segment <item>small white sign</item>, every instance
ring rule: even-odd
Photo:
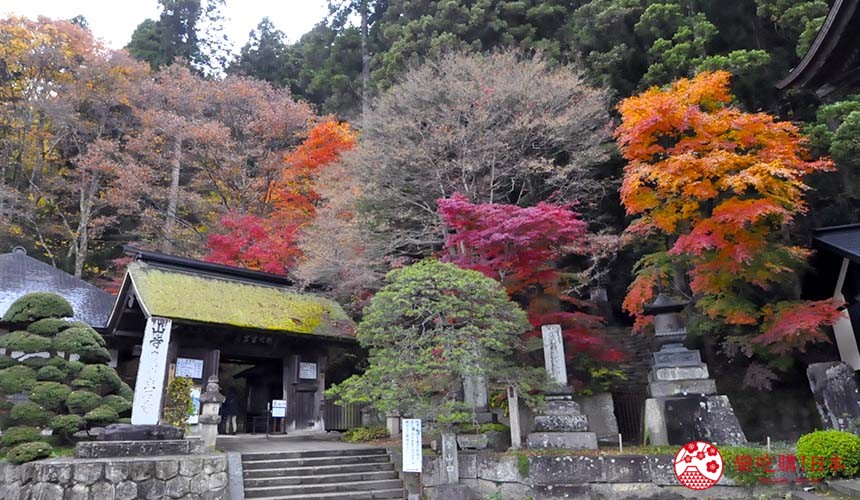
[[[271,411],[271,416],[275,418],[282,418],[286,416],[286,412],[287,400],[272,400]]]
[[[422,427],[420,419],[402,419],[402,440],[403,472],[414,472],[421,473],[423,461],[422,446]]]
[[[317,364],[309,362],[299,362],[299,379],[317,379]]]
[[[200,407],[201,387],[193,387],[191,391],[191,397],[193,406],[193,410],[187,421],[190,424],[197,424],[199,420]]]
[[[176,364],[175,375],[177,377],[185,377],[193,379],[202,379],[204,361],[200,359],[181,358],[177,358]]]

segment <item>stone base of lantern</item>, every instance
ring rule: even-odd
[[[596,433],[588,431],[588,419],[582,412],[578,403],[568,393],[547,395],[547,402],[543,411],[534,418],[535,430],[527,436],[527,444],[530,449],[561,448],[566,449],[597,449],[597,438]]]
[[[649,392],[652,397],[646,400],[645,406],[644,427],[646,439],[650,445],[683,445],[690,441],[701,440],[719,444],[746,444],[746,439],[727,396],[717,394],[715,380],[708,378],[707,366],[703,363],[686,366],[664,367],[655,368],[650,374]]]

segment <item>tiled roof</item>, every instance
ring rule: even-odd
[[[112,295],[74,276],[27,255],[23,249],[15,249],[12,253],[0,254],[0,318],[4,314],[10,305],[21,296],[31,292],[52,292],[64,297],[72,306],[75,312],[75,318],[98,328],[105,326],[115,300]]]

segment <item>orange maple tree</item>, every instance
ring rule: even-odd
[[[220,223],[226,233],[210,235],[207,244],[209,252],[206,257],[207,261],[220,263],[279,274],[287,274],[302,256],[299,244],[300,231],[314,220],[321,198],[315,187],[316,179],[322,168],[339,160],[341,155],[355,146],[357,135],[347,123],[342,123],[330,118],[317,124],[310,130],[306,139],[293,151],[285,155],[283,168],[277,182],[264,194],[264,202],[268,212],[262,216],[232,212],[221,218]]]
[[[729,352],[785,354],[813,342],[827,340],[821,327],[833,324],[840,314],[835,303],[796,300],[796,269],[806,261],[809,251],[788,242],[786,230],[797,215],[806,212],[804,176],[833,169],[830,160],[810,161],[798,127],[763,113],[746,113],[731,105],[730,74],[721,71],[702,73],[691,79],[681,79],[665,89],[652,88],[619,104],[622,122],[615,133],[626,164],[620,196],[628,214],[639,217],[627,228],[628,236],[640,240],[657,240],[660,250],[644,256],[637,264],[636,275],[624,303],[624,309],[636,317],[637,330],[648,324],[642,310],[660,288],[691,297],[702,325],[710,324],[724,333],[723,347]]]
[[[316,178],[321,168],[338,160],[343,153],[355,147],[358,134],[345,122],[339,122],[331,117],[311,128],[306,139],[296,149],[285,156],[284,165],[279,181],[274,184],[267,194],[267,200],[274,206],[274,216],[301,225],[315,218],[317,205],[320,201],[320,196],[314,186]]]

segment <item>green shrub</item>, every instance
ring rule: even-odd
[[[97,385],[93,381],[84,379],[76,379],[71,382],[71,386],[76,389],[85,390],[92,392],[97,392]]]
[[[56,382],[49,381],[47,382],[39,382],[34,385],[30,393],[30,400],[40,405],[44,408],[51,411],[57,411],[63,408],[66,400],[71,393],[71,389],[66,385]]]
[[[38,335],[50,337],[70,327],[72,323],[61,319],[53,318],[45,318],[32,323],[27,327],[27,331]]]
[[[42,442],[30,442],[17,445],[7,453],[6,458],[9,462],[18,464],[35,460],[48,457],[52,451],[52,447],[48,443]]]
[[[38,428],[23,426],[14,426],[5,430],[0,438],[0,443],[6,447],[11,447],[22,443],[36,441],[41,438],[41,432]]]
[[[456,432],[459,434],[481,434],[491,432],[510,432],[510,428],[503,424],[495,422],[493,423],[486,423],[481,425],[477,425],[470,423],[460,425],[456,427]]]
[[[49,421],[51,417],[50,413],[35,402],[29,401],[18,403],[10,410],[10,417],[16,424],[40,427],[46,425]]]
[[[50,358],[43,357],[39,356],[35,356],[25,359],[19,363],[23,365],[36,370],[48,365]]]
[[[530,470],[530,465],[529,458],[526,454],[522,453],[517,453],[517,467],[521,478],[528,478]]]
[[[35,371],[28,367],[21,365],[18,365],[0,370],[0,393],[8,395],[17,393],[29,390],[36,382]]]
[[[797,443],[797,452],[798,462],[801,463],[801,457],[805,457],[806,463],[805,475],[810,478],[846,477],[850,478],[855,476],[860,470],[860,436],[847,432],[832,430],[817,431],[801,436]],[[823,457],[824,471],[811,470],[810,465],[812,457]],[[845,469],[833,471],[830,460],[834,457],[842,458],[841,462]]]
[[[0,355],[0,369],[4,369],[13,366],[17,364],[17,361],[9,356],[5,355]]]
[[[77,361],[71,361],[65,362],[65,367],[58,366],[58,368],[63,369],[71,376],[77,376],[85,366],[83,362]],[[54,359],[59,359],[58,357]]]
[[[96,408],[101,405],[102,398],[99,395],[89,391],[78,390],[70,393],[66,401],[66,405],[70,412],[74,414],[82,415]]]
[[[126,382],[122,382],[118,391],[117,392],[118,395],[129,401],[133,401],[134,397],[134,391]]]
[[[768,453],[766,449],[736,446],[720,446],[719,451],[724,463],[724,471],[725,475],[740,485],[748,486],[752,486],[760,484],[762,479],[770,477],[771,473],[765,471],[766,468],[760,467],[753,467],[749,470],[738,471],[735,466],[735,458],[739,456],[749,456],[754,464],[758,463],[757,461],[758,457],[763,457],[767,455],[775,459],[778,454],[774,452]]]
[[[191,391],[193,387],[193,382],[190,378],[179,377],[171,380],[168,385],[164,406],[163,415],[164,424],[183,428],[187,426],[187,419],[193,412],[194,408],[191,396]]]
[[[117,391],[121,388],[122,381],[114,369],[106,365],[86,365],[78,375],[78,379],[87,380],[93,382],[98,389],[100,394],[109,394]]]
[[[51,339],[25,331],[13,331],[4,336],[0,340],[0,347],[4,347],[9,351],[20,351],[26,353],[36,353],[43,352],[50,349],[52,344]]]
[[[114,423],[116,423],[119,418],[119,416],[114,409],[106,405],[101,405],[85,414],[83,418],[89,426],[102,426]]]
[[[103,398],[102,404],[111,407],[118,414],[122,414],[126,412],[132,408],[132,402],[118,395],[108,395]]]
[[[85,420],[79,415],[60,415],[53,418],[50,423],[50,428],[61,435],[70,436],[77,432],[85,427]]]
[[[63,297],[53,293],[39,292],[27,294],[17,299],[7,310],[2,319],[2,321],[10,323],[29,323],[46,318],[59,318],[72,317],[74,314],[72,307]]]
[[[58,351],[77,354],[81,349],[82,346],[105,347],[105,340],[96,332],[92,328],[86,327],[75,326],[62,331],[55,336],[53,340],[54,349]]]
[[[36,373],[37,380],[42,381],[50,381],[59,382],[64,380],[66,376],[64,372],[55,366],[49,366],[51,365],[40,368]]]
[[[390,437],[387,428],[383,426],[375,426],[373,427],[362,427],[350,429],[345,432],[342,437],[343,441],[350,442],[362,442],[383,439]]]

